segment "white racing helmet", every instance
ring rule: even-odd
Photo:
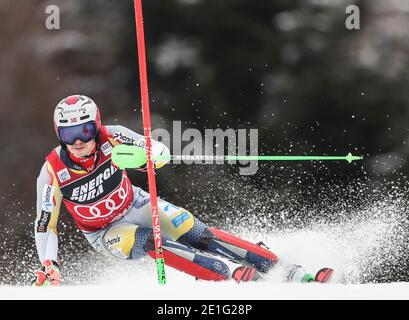
[[[86,96],[82,95],[72,95],[59,102],[54,111],[54,126],[57,136],[61,143],[66,144],[74,144],[78,139],[84,142],[87,142],[96,137],[101,126],[101,122],[99,109],[93,100]]]

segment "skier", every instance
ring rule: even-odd
[[[145,147],[145,137],[122,126],[102,126],[99,109],[91,98],[81,95],[72,95],[59,102],[54,111],[54,127],[60,143],[47,157],[37,180],[37,216],[35,222],[35,240],[41,266],[35,273],[34,286],[57,286],[61,284],[61,276],[58,255],[57,222],[62,201],[65,206],[88,241],[98,252],[122,259],[137,259],[147,255],[155,258],[155,249],[152,226],[149,194],[131,183],[125,170],[120,170],[111,160],[111,150],[115,145],[125,143]],[[169,203],[162,199],[158,199],[165,264],[191,275],[198,279],[215,281],[233,279],[238,282],[259,279],[261,274],[269,272],[279,261],[276,255],[260,244],[253,244],[228,233],[206,225],[188,211]],[[301,266],[292,265],[288,267],[288,281],[308,282],[313,281],[326,282],[332,273],[331,269],[325,268],[320,270],[315,277],[305,271]],[[168,148],[158,141],[152,141],[152,156],[170,155]],[[165,165],[166,161],[160,160],[153,162],[156,170]]]

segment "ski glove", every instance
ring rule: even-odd
[[[45,260],[42,265],[40,269],[38,269],[35,273],[35,278],[33,281],[32,285],[35,286],[43,287],[50,286],[59,286],[61,283],[61,275],[59,265],[58,263],[52,260]]]

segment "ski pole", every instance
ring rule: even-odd
[[[364,159],[360,156],[353,156],[350,152],[349,154],[345,156],[264,156],[266,155],[258,156],[239,156],[241,155],[233,156],[225,155],[221,156],[201,155],[182,155],[160,156],[156,157],[155,160],[171,160],[194,161],[322,161],[341,160],[345,160],[350,163],[353,161]]]
[[[360,156],[355,156],[350,153],[345,156],[263,156],[223,156],[201,155],[179,155],[157,156],[153,159],[157,161],[163,160],[167,161],[171,160],[194,161],[329,161],[344,160],[350,163],[353,161],[364,159]],[[145,165],[147,161],[145,150],[137,146],[120,144],[122,145],[115,146],[112,151],[112,160],[116,165],[122,169],[125,168],[139,168]]]
[[[142,108],[144,132],[146,147],[145,153],[147,160],[147,169],[149,189],[152,214],[152,223],[154,236],[156,259],[158,280],[159,284],[166,284],[165,264],[162,245],[162,240],[160,228],[160,220],[158,210],[156,183],[154,171],[154,163],[152,157],[151,126],[148,85],[145,42],[144,31],[142,5],[142,0],[134,0],[137,41],[139,67]]]

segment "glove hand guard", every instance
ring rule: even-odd
[[[35,286],[41,287],[54,286],[60,286],[61,284],[61,274],[60,270],[59,265],[58,263],[52,260],[45,260],[42,265],[40,269],[38,269],[35,273],[35,278],[33,281],[32,285]]]

